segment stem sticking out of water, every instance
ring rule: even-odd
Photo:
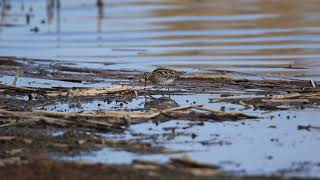
[[[16,87],[16,83],[22,71],[20,68],[18,68],[13,82],[12,86]]]

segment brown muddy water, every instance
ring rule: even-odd
[[[171,67],[180,70],[187,71],[187,78],[199,73],[214,76],[220,76],[253,80],[314,80],[318,86],[320,77],[320,3],[316,0],[243,0],[214,1],[206,0],[106,0],[99,6],[95,0],[46,0],[2,0],[0,8],[0,56],[11,56],[34,59],[30,61],[18,61],[24,64],[32,63],[32,67],[46,68],[49,72],[56,67],[118,71],[129,73],[119,78],[116,73],[109,76],[92,77],[96,81],[78,82],[69,82],[45,76],[37,77],[22,73],[17,82],[18,87],[60,88],[83,87],[103,87],[115,84],[143,86],[136,81],[144,71],[149,71],[159,66]],[[128,164],[137,159],[151,160],[165,162],[171,157],[186,155],[197,161],[221,166],[227,172],[243,175],[284,175],[292,177],[313,177],[320,178],[320,157],[318,153],[320,146],[320,129],[300,129],[301,125],[320,127],[320,113],[318,104],[305,103],[303,107],[281,105],[275,110],[258,109],[227,101],[228,97],[239,98],[263,97],[265,92],[259,88],[238,90],[223,88],[201,93],[193,92],[172,93],[169,99],[171,104],[176,106],[195,103],[203,104],[206,108],[235,112],[240,111],[260,118],[256,120],[246,120],[234,122],[207,122],[190,125],[190,122],[174,119],[159,124],[151,122],[132,125],[122,133],[116,134],[99,132],[100,135],[116,140],[137,140],[157,146],[161,146],[185,152],[166,155],[160,154],[143,154],[110,148],[73,155],[50,154],[50,158],[61,160],[123,164]],[[151,105],[146,102],[146,97],[140,95],[123,104],[116,101],[108,103],[98,99],[82,102],[81,106],[72,106],[66,101],[48,104],[33,108],[59,112],[79,112],[109,110],[143,110]],[[1,67],[0,82],[10,86],[16,73]],[[179,80],[173,89],[178,90],[188,90],[187,86],[179,86]],[[64,130],[52,132],[52,136],[60,136],[64,134]],[[81,72],[86,75],[91,76],[92,72]],[[70,76],[79,72],[68,71]],[[225,94],[225,101],[215,101],[223,98]],[[153,98],[162,98],[160,94]],[[27,99],[23,96],[16,99]]]

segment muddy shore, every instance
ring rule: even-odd
[[[52,156],[72,156],[108,148],[140,154],[182,154],[186,151],[182,149],[174,149],[155,143],[160,134],[133,134],[136,139],[114,139],[100,134],[105,133],[120,135],[134,124],[150,122],[156,125],[174,120],[181,120],[187,122],[187,129],[197,126],[201,127],[204,123],[239,122],[244,123],[252,121],[259,121],[264,114],[250,113],[256,111],[277,112],[310,108],[318,108],[320,101],[320,90],[318,82],[303,80],[252,80],[218,75],[214,73],[190,73],[174,82],[169,91],[165,89],[158,89],[151,86],[144,87],[142,76],[143,72],[132,70],[112,70],[76,67],[66,64],[50,61],[11,57],[1,57],[0,66],[1,73],[0,98],[0,141],[1,145],[0,154],[0,163],[1,167],[0,176],[6,179],[22,179],[21,174],[26,179],[43,178],[54,179],[69,178],[76,174],[78,179],[84,179],[89,177],[119,179],[117,178],[136,179],[140,178],[173,179],[181,178],[202,179],[282,179],[281,175],[297,169],[281,171],[270,177],[240,176],[233,173],[226,173],[218,166],[193,161],[192,157],[172,160],[165,163],[138,160],[126,165],[100,164],[92,164],[52,160]],[[229,103],[242,107],[237,111],[222,105],[216,110],[194,101],[186,99],[183,105],[177,103],[169,97],[180,95],[191,95],[210,94],[212,98],[207,99],[208,103]],[[179,131],[179,127],[170,127],[160,136],[189,136],[193,139],[197,137],[198,133],[184,134]],[[296,128],[303,131],[317,131],[319,127],[312,125],[301,125]],[[209,146],[213,144],[224,145],[229,142],[205,140],[201,142],[203,146]],[[138,98],[144,99],[144,106],[128,106]],[[48,82],[35,88],[32,84],[40,79]],[[70,87],[56,86],[57,82],[71,83]],[[98,87],[86,87],[86,84],[103,84]],[[87,108],[82,106],[89,103],[93,103],[95,107]],[[116,104],[108,109],[105,105],[112,104]],[[291,115],[286,118],[296,118]]]

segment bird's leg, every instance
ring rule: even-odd
[[[145,77],[144,86],[144,91],[146,89],[147,79]]]
[[[170,86],[171,85],[167,86],[167,93],[170,99]]]
[[[155,88],[157,92],[158,90],[158,93],[160,93],[160,89],[162,88],[156,85]]]
[[[161,96],[164,97],[164,95],[162,91],[160,90],[164,87],[162,86],[160,86],[158,90],[159,92],[160,94],[161,92]]]

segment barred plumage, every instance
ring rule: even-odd
[[[157,68],[152,72],[148,72],[144,73],[144,78],[146,81],[148,80],[159,85],[167,85],[171,84],[174,80],[178,78],[182,75],[186,73],[184,72],[180,72],[173,69],[165,68]]]

